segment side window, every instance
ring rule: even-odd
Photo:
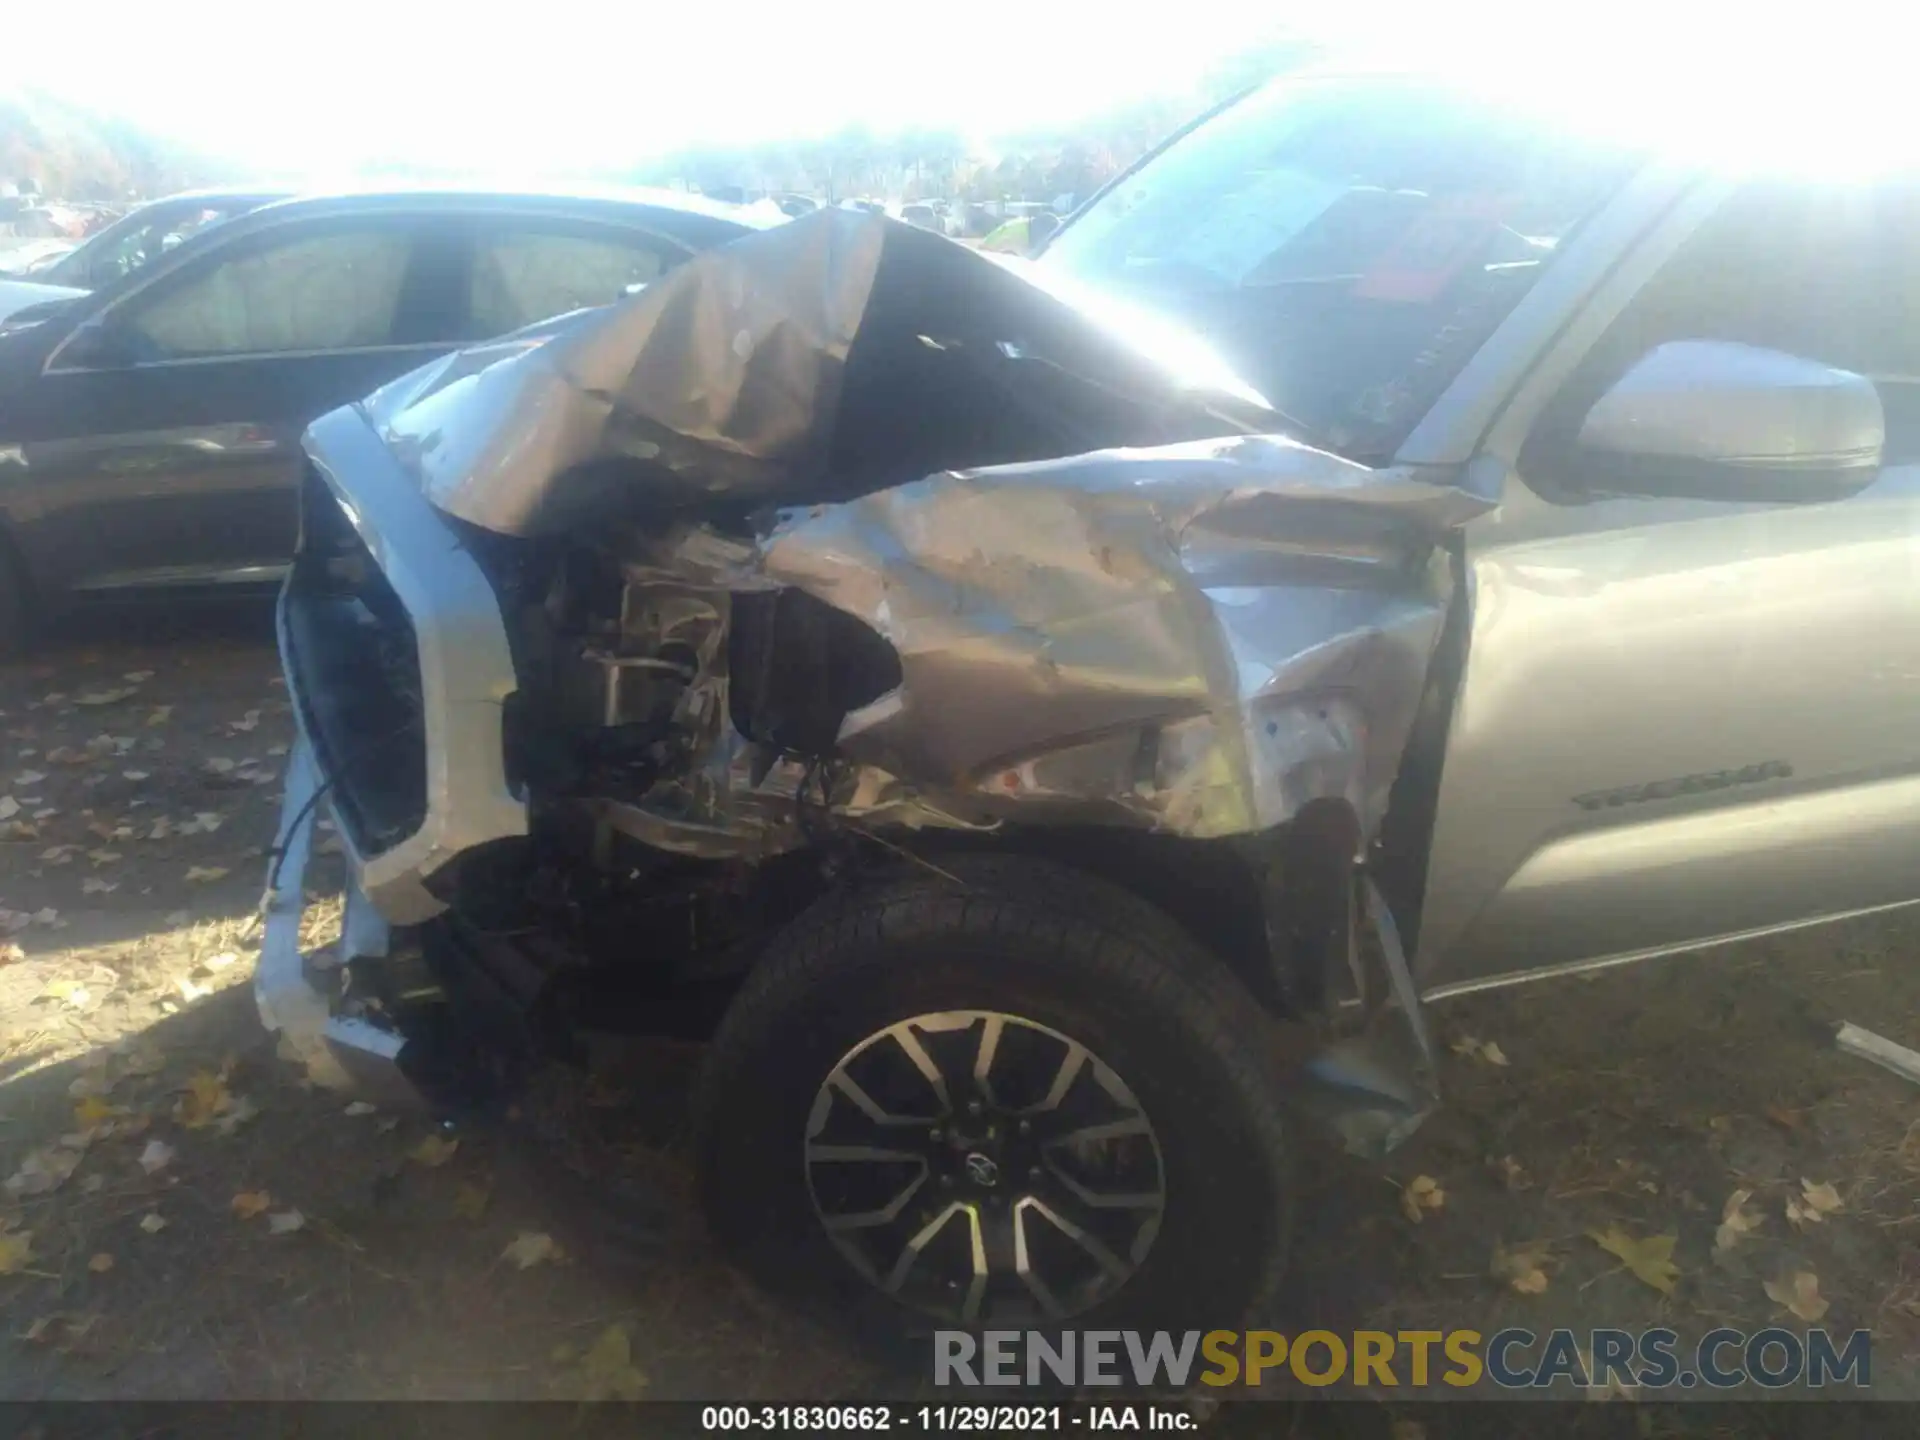
[[[285,240],[223,256],[132,300],[118,319],[152,359],[300,352],[370,347],[391,343],[411,250],[409,235],[396,228],[349,230]]]
[[[1589,408],[1634,363],[1662,342],[1687,339],[1726,340],[1776,350],[1864,375],[1877,383],[1886,415],[1888,464],[1920,463],[1920,244],[1920,196],[1907,189],[1754,184],[1731,198],[1695,232],[1609,329],[1548,408],[1522,457],[1522,472],[1550,481],[1551,463],[1542,450],[1570,443]]]
[[[608,230],[520,228],[479,233],[475,238],[469,297],[469,334],[473,339],[490,338],[575,309],[606,304],[616,300],[632,286],[651,282],[683,257],[666,240]]]

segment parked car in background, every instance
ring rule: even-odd
[[[30,608],[72,595],[276,578],[294,545],[298,434],[312,418],[445,351],[581,307],[607,303],[671,270],[689,256],[770,222],[697,197],[649,192],[592,195],[395,191],[276,202],[206,229],[96,291],[71,295],[40,323],[0,333],[0,646],[20,642]]]
[[[995,228],[981,240],[980,248],[990,251],[1018,255],[1029,255],[1038,251],[1059,227],[1059,217],[1040,206],[1021,206],[1018,213]]]
[[[0,279],[31,276],[36,271],[50,267],[75,250],[82,242],[69,236],[24,235],[17,234],[0,234]]]
[[[921,202],[909,202],[902,206],[899,218],[911,225],[937,233],[944,234],[945,228],[941,217],[931,205]]]
[[[34,267],[28,274],[39,283],[86,289],[96,288],[120,279],[153,262],[202,229],[290,196],[292,192],[284,187],[187,191],[142,205],[86,238],[67,254]]]
[[[0,271],[6,271],[7,254],[33,255],[33,259],[0,276],[0,334],[43,320],[85,292],[120,279],[145,266],[209,226],[288,196],[285,191],[193,191],[144,205],[102,227],[83,240],[64,239],[15,242],[21,249],[9,252],[0,240]]]

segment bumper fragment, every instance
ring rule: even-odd
[[[325,1088],[363,1093],[392,1105],[412,1108],[422,1103],[418,1093],[402,1073],[398,1062],[404,1039],[360,1017],[334,1014],[339,980],[354,959],[384,957],[391,942],[391,930],[350,881],[338,955],[304,954],[299,932],[306,903],[304,886],[321,799],[322,782],[310,746],[302,739],[290,754],[279,831],[277,873],[269,870],[270,887],[264,899],[264,938],[254,983],[256,1002],[264,1025],[278,1034],[281,1055],[303,1066],[312,1080]]]

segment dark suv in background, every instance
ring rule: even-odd
[[[314,418],[447,351],[563,313],[612,301],[706,249],[769,223],[713,201],[662,192],[570,194],[399,191],[279,201],[205,229],[101,288],[49,307],[40,321],[0,334],[0,653],[21,642],[33,607],[73,595],[276,579],[293,548],[300,431]]]

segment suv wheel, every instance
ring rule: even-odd
[[[1113,1321],[1151,1329],[1231,1327],[1276,1284],[1283,1262],[1291,1194],[1265,1021],[1251,995],[1165,915],[1105,882],[1047,863],[1001,857],[949,862],[956,884],[928,875],[825,901],[781,935],[744,987],[713,1042],[694,1108],[702,1201],[715,1235],[769,1288],[878,1322],[893,1333],[941,1326],[980,1329]]]

